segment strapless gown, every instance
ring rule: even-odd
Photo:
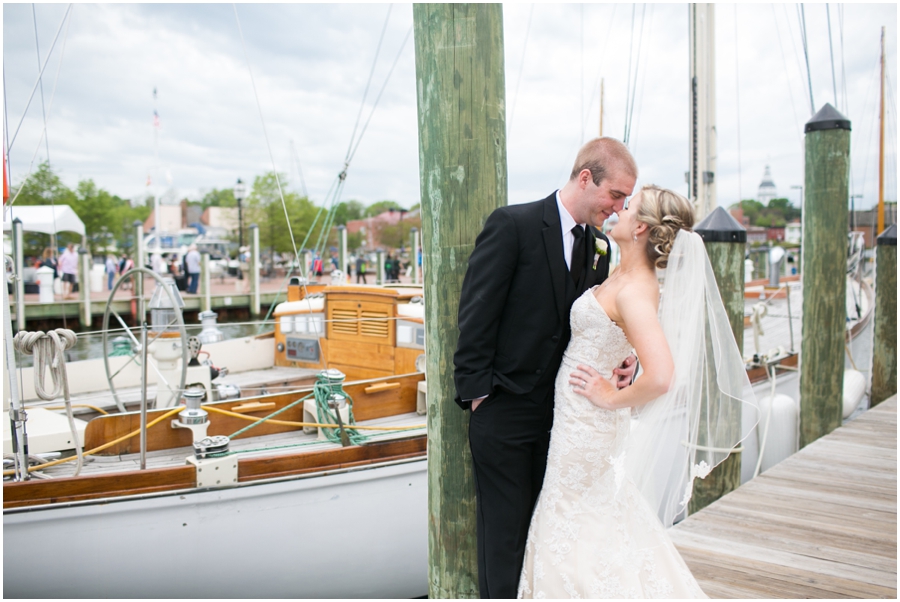
[[[589,365],[611,380],[613,370],[630,354],[632,348],[621,329],[608,317],[590,289],[573,304],[570,316],[572,335],[555,383],[555,409],[545,480],[531,521],[518,591],[519,598],[702,598],[706,597],[674,546],[657,516],[625,473],[624,467],[618,460],[630,428],[630,410],[605,411],[573,391],[568,379],[579,363]]]

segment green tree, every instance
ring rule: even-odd
[[[361,219],[365,216],[366,208],[363,204],[355,200],[350,200],[339,204],[335,210],[334,224],[339,225],[345,225],[349,221],[357,220]]]
[[[398,210],[403,209],[396,201],[385,200],[374,203],[365,209],[365,217],[373,217],[391,209]]]
[[[284,207],[282,203],[274,171],[256,177],[250,194],[245,204],[244,219],[245,230],[252,222],[259,226],[260,246],[270,252],[293,253],[293,246],[289,230],[286,224],[285,211],[289,220],[298,249],[307,235],[319,209],[307,198],[286,190],[286,180],[279,174],[284,194]],[[317,236],[315,234],[308,239],[307,248],[315,245]],[[250,240],[245,232],[245,244]]]
[[[203,210],[211,206],[222,207],[236,207],[237,204],[234,195],[233,188],[215,189],[214,189],[205,194],[200,203]]]

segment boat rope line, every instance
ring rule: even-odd
[[[811,116],[815,115],[815,105],[813,97],[813,90],[811,82],[811,73],[809,63],[807,34],[806,30],[804,5],[802,3],[798,3],[798,9],[800,14],[801,32],[801,36],[806,66],[807,76],[809,88],[809,92],[811,107]]]
[[[640,64],[642,53],[642,45],[645,26],[647,21],[646,14],[647,3],[642,5],[641,22],[638,32],[637,55],[634,61],[634,77],[632,81],[631,60],[631,51],[629,55],[629,71],[628,82],[626,90],[626,100],[625,131],[623,139],[623,143],[629,146],[633,123],[634,108],[637,92],[638,74],[640,70]],[[632,40],[631,44],[633,49],[635,30],[635,5],[633,5],[632,24]]]
[[[802,77],[804,72],[803,65],[794,35],[794,29],[791,24],[791,18],[787,8],[787,4],[781,4],[782,7],[786,24],[786,29],[791,42],[791,46],[796,65],[798,78],[797,79],[800,83],[804,95],[807,95],[807,84],[806,79]],[[802,120],[797,119],[796,122],[798,124],[802,123]]]
[[[267,148],[272,164],[273,171],[278,189],[281,202],[284,213],[295,258],[299,257],[292,227],[287,210],[282,187],[273,155],[261,106],[250,62],[246,44],[239,17],[236,4],[232,3],[238,30],[241,41],[254,95],[256,102]]]
[[[783,61],[785,74],[787,77],[787,87],[794,117],[794,127],[798,137],[798,141],[802,149],[803,141],[799,127],[801,121],[797,115],[796,107],[794,98],[792,88],[790,83],[791,79],[788,72],[788,64],[781,37],[777,14],[775,10],[775,5],[771,4],[773,19],[776,30],[776,34]]]
[[[840,106],[838,100],[836,80],[834,58],[834,54],[832,36],[832,29],[830,13],[830,3],[825,3],[828,34],[830,55],[832,78],[834,102],[835,108]]]
[[[837,4],[838,10],[838,19],[840,48],[840,54],[842,78],[842,85],[841,90],[843,94],[844,100],[843,106],[846,114],[850,113],[847,87],[845,66],[844,47],[843,29],[844,19],[844,7],[842,3]]]
[[[56,329],[45,333],[41,331],[31,332],[21,331],[16,334],[13,341],[16,350],[26,355],[33,355],[35,359],[34,378],[35,393],[42,399],[48,401],[56,399],[62,394],[64,398],[67,417],[77,460],[74,476],[79,476],[83,465],[83,456],[81,444],[75,424],[70,397],[65,358],[65,351],[73,347],[77,338],[73,331],[65,329]],[[53,385],[52,392],[45,389],[45,375],[48,367]]]
[[[643,68],[641,72],[640,88],[635,87],[635,93],[638,98],[638,107],[635,125],[629,125],[629,136],[632,137],[632,133],[631,128],[634,127],[634,141],[631,147],[634,156],[638,157],[638,152],[637,148],[639,127],[641,122],[642,106],[644,95],[646,88],[645,84],[648,71],[647,62],[649,59],[649,53],[643,53]],[[652,29],[654,10],[654,5],[650,3],[648,16],[647,33],[648,38],[652,39]],[[641,60],[640,52],[637,60]],[[637,80],[637,71],[635,76]]]
[[[353,129],[345,158],[345,164],[349,162],[354,140],[356,135],[364,107],[366,98],[372,81],[382,45],[389,21],[392,9],[392,4],[389,4],[386,16],[378,42],[363,95],[361,100],[359,109]]]
[[[514,90],[513,101],[511,107],[510,115],[507,124],[507,145],[511,136],[512,129],[522,76],[524,69],[526,52],[527,50],[535,3],[531,3],[525,33],[523,45],[521,53],[521,60]]]
[[[34,164],[41,146],[47,136],[47,123],[45,114],[44,121],[44,127],[33,154],[30,162],[28,171],[25,177],[20,184],[14,196],[4,207],[4,218],[5,220],[7,210],[13,206],[18,197],[24,189],[26,184],[34,172]],[[47,113],[51,113],[56,90],[61,70],[71,19],[66,22],[64,16],[64,21],[67,25],[55,80],[48,107],[47,108]],[[42,81],[43,68],[46,68],[47,64],[52,53],[53,48],[52,46],[50,52],[39,75],[38,84]],[[11,143],[7,143],[7,160],[11,147]],[[55,259],[58,255],[58,250],[54,248],[53,253]],[[55,228],[55,207],[53,212],[54,230]],[[25,113],[23,113],[22,120],[24,120],[28,107],[26,106]],[[51,206],[55,205],[52,196],[50,199]],[[49,161],[49,147],[48,149],[48,163]],[[23,124],[20,120],[19,127]],[[30,105],[31,99],[28,100]],[[6,164],[9,165],[8,159]]]
[[[45,133],[44,138],[46,146],[47,160],[49,164],[50,160],[49,141],[49,137],[46,131],[47,129],[47,120],[44,95],[42,78],[39,78],[39,84],[41,104],[43,123]],[[41,66],[41,60],[39,48],[39,38],[37,24],[35,3],[32,2],[32,9],[34,32],[35,38],[36,56],[38,69],[40,72]]]
[[[24,110],[11,140],[7,146],[7,152],[8,154],[15,142],[17,135],[26,115],[42,77],[57,42],[63,26],[66,22],[71,10],[73,4],[69,3],[58,28],[52,44],[35,83],[30,94]]]
[[[600,55],[600,59],[597,70],[597,74],[594,80],[594,84],[591,89],[592,90],[590,99],[587,105],[587,111],[591,110],[595,96],[599,88],[602,77],[604,63],[606,56],[606,51],[612,31],[615,16],[618,4],[612,4],[612,12],[609,19],[609,26],[606,34],[604,38],[604,43]]]

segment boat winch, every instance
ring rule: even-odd
[[[172,421],[172,428],[186,428],[191,430],[194,442],[200,441],[206,438],[209,424],[208,416],[208,412],[201,408],[202,401],[206,396],[205,390],[201,388],[191,388],[184,391],[183,396],[186,408],[178,414],[178,419]]]

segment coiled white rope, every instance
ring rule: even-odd
[[[65,351],[73,347],[76,341],[76,333],[67,329],[56,329],[46,333],[42,331],[32,332],[20,331],[14,338],[15,349],[21,353],[34,356],[34,385],[37,395],[43,400],[54,400],[62,394],[64,398],[69,425],[78,459],[74,476],[78,476],[83,464],[81,444],[74,421],[65,364]],[[53,385],[52,391],[48,392],[45,388],[45,373],[48,367]]]

